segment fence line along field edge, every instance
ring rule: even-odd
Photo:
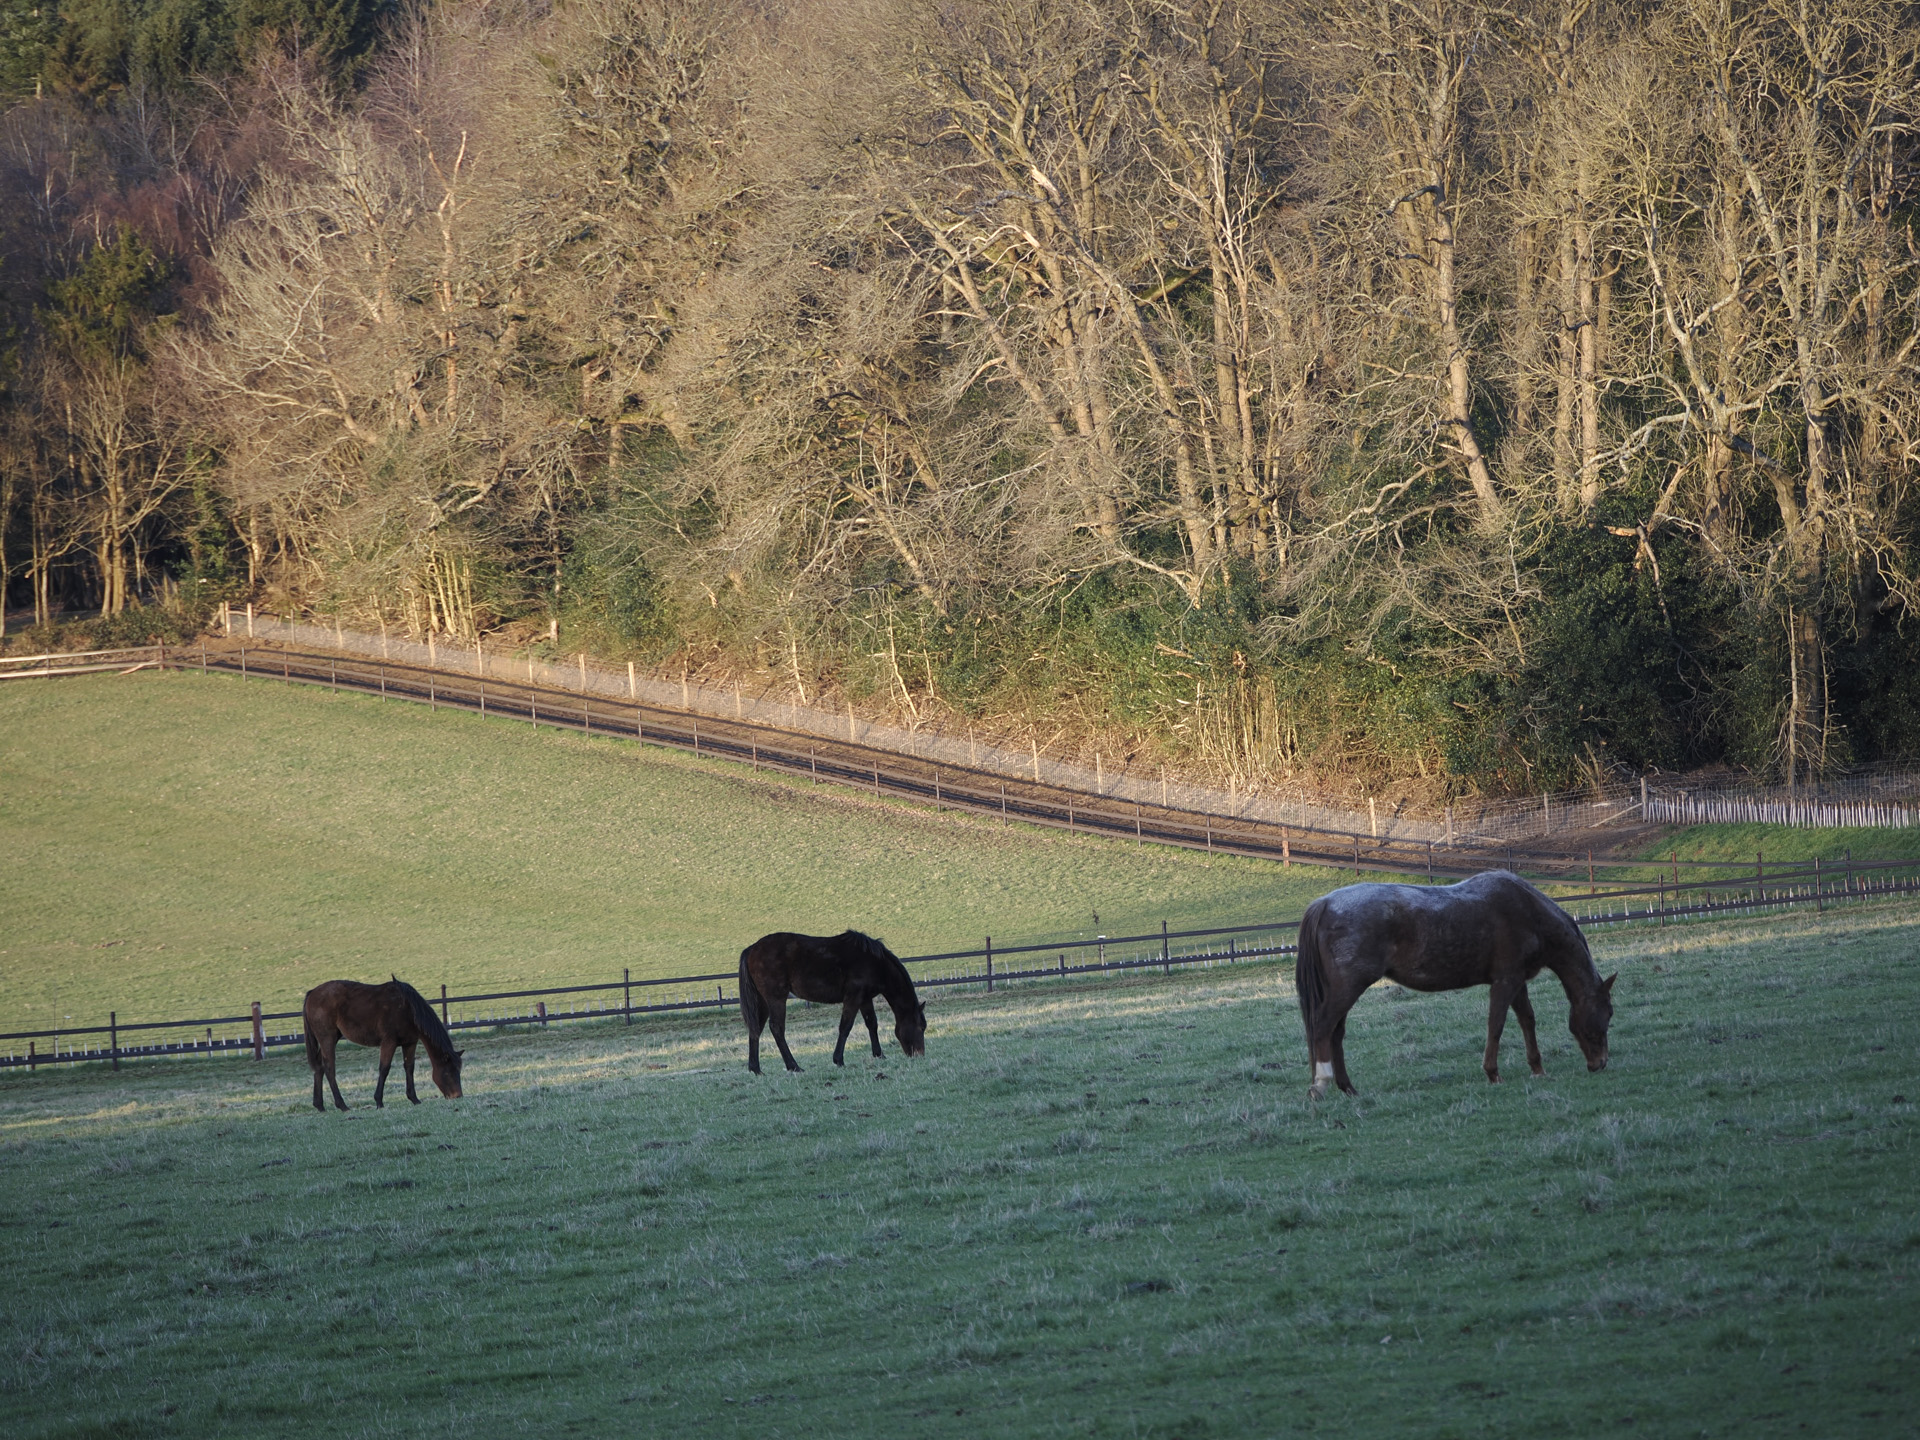
[[[1295,953],[1299,918],[1253,925],[1139,934],[996,946],[989,935],[983,947],[902,958],[922,990],[976,985],[990,992],[1013,983],[1063,980],[1273,962]],[[1556,897],[1585,928],[1688,922],[1724,915],[1749,915],[1920,892],[1920,860],[1853,862],[1845,858],[1764,869],[1757,875],[1625,887]],[[117,1071],[122,1060],[242,1054],[263,1060],[267,1049],[304,1044],[304,1031],[270,1031],[272,1022],[302,1019],[301,1011],[266,1012],[257,1000],[245,1016],[120,1023],[112,1011],[106,1025],[1,1033],[0,1069],[80,1062],[106,1062]],[[737,971],[634,980],[629,966],[617,982],[453,995],[443,986],[433,1002],[452,1031],[617,1019],[735,1006],[739,998],[725,989]],[[123,1045],[121,1036],[171,1030],[201,1030],[198,1038]],[[673,993],[673,998],[646,1001],[647,991]],[[565,1011],[546,1002],[569,996]],[[534,1002],[511,1010],[504,1002]],[[213,1034],[246,1026],[241,1034]],[[25,1054],[11,1047],[25,1040]]]

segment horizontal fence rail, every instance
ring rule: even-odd
[[[383,661],[242,640],[171,651],[165,664],[397,699],[582,733],[608,735],[735,761],[815,785],[828,783],[887,798],[1143,844],[1149,842],[1215,853],[1308,863],[1426,879],[1457,878],[1497,864],[1527,864],[1552,874],[1637,863],[1578,854],[1490,846],[1473,837],[1419,838],[1275,823],[1244,815],[1196,813],[1173,804],[1133,801],[957,765],[950,766],[853,740],[837,740],[660,705],[541,683],[550,668],[528,660],[483,673],[496,657],[476,658],[474,674],[458,674],[402,660]]]
[[[1920,860],[1858,861],[1845,857],[1782,864],[1669,860],[1658,878],[1558,895],[1556,900],[1588,930],[1628,925],[1680,923],[1719,916],[1746,915],[1920,893]],[[982,947],[903,958],[920,988],[979,987],[989,992],[1016,983],[1160,972],[1279,960],[1296,952],[1297,918],[1261,924],[1111,936],[1097,935],[996,946],[989,936]],[[269,1048],[304,1045],[304,1031],[269,1030],[274,1022],[302,1020],[301,1011],[267,1012],[256,1002],[249,1015],[120,1024],[114,1011],[107,1025],[0,1033],[0,1069],[93,1061],[118,1066],[123,1059],[226,1055],[264,1056]],[[739,996],[726,990],[738,970],[636,980],[628,969],[621,981],[458,995],[428,996],[451,1030],[494,1030],[582,1021],[609,1021],[735,1006]],[[170,1031],[199,1031],[177,1039],[122,1040]],[[1707,872],[1698,879],[1678,879],[1681,867]],[[1659,869],[1653,861],[1630,862],[1643,871]]]
[[[1175,781],[1161,768],[1155,773],[1046,756],[1037,748],[1007,748],[929,725],[897,726],[745,689],[642,673],[630,664],[624,675],[590,663],[584,654],[567,663],[542,660],[522,652],[488,651],[484,641],[428,635],[423,641],[279,619],[248,609],[222,611],[222,629],[234,640],[273,643],[482,679],[524,679],[528,686],[606,700],[628,699],[697,716],[859,746],[950,767],[1136,807],[1210,815],[1224,825],[1289,827],[1405,844],[1430,843],[1478,848],[1545,843],[1554,837],[1647,823],[1714,823],[1724,818],[1803,826],[1849,825],[1902,826],[1920,823],[1920,770],[1885,766],[1795,787],[1756,787],[1750,777],[1734,775],[1712,782],[1651,777],[1523,798],[1463,798],[1437,812],[1360,796],[1344,803],[1267,784],[1230,783],[1228,789]]]

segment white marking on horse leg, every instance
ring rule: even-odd
[[[1334,1068],[1331,1062],[1322,1061],[1315,1064],[1314,1078],[1316,1082],[1334,1079]]]

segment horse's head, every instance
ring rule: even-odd
[[[462,1098],[461,1074],[464,1050],[449,1050],[445,1058],[429,1050],[432,1079],[446,1098]]]
[[[913,1004],[896,1013],[896,1038],[903,1052],[911,1058],[924,1055],[924,1040],[926,1025],[924,1004],[916,1000]]]
[[[1584,1054],[1590,1071],[1605,1069],[1608,1059],[1608,1032],[1612,1015],[1611,990],[1617,978],[1617,973],[1594,988],[1570,1008],[1569,1028]]]

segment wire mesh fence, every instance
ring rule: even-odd
[[[1415,841],[1472,846],[1512,845],[1641,822],[1677,824],[1743,822],[1809,826],[1905,827],[1920,822],[1920,772],[1904,766],[1879,767],[1793,786],[1768,786],[1735,772],[1711,779],[1648,777],[1532,796],[1464,798],[1433,812],[1404,801],[1365,801],[1365,808],[1274,788],[1222,788],[1177,780],[1162,767],[1146,772],[1096,756],[1093,764],[1047,756],[1036,743],[1021,750],[929,724],[903,726],[806,703],[766,690],[712,686],[691,678],[606,669],[582,654],[566,662],[541,659],[521,650],[489,649],[485,640],[414,639],[228,610],[221,620],[230,636],[336,649],[352,655],[618,700],[623,699],[879,749],[927,761],[1120,801],[1262,824],[1358,835],[1382,841]]]

